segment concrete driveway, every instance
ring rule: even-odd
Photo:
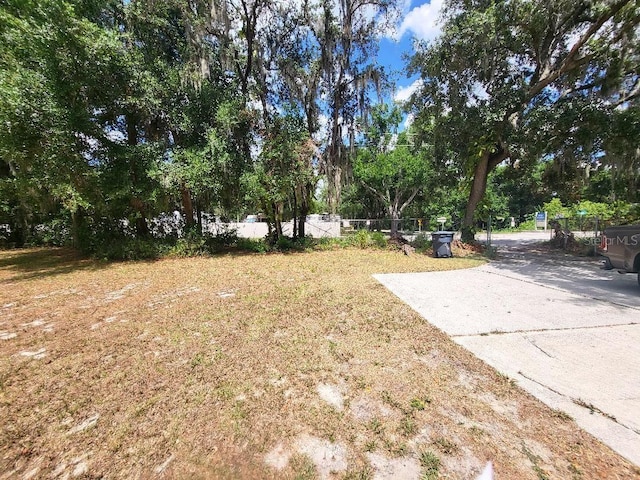
[[[375,275],[376,279],[413,308],[428,321],[450,335],[452,339],[498,370],[516,381],[523,388],[551,407],[568,413],[584,429],[636,464],[640,466],[640,289],[635,276],[600,270],[598,259],[581,259],[563,254],[553,255],[535,252],[535,237],[520,236],[492,239],[499,247],[499,258],[484,266],[466,270],[424,273]]]

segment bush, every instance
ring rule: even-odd
[[[418,233],[411,244],[417,251],[423,252],[427,250],[432,247],[432,242],[429,236],[425,233]]]
[[[358,230],[355,234],[348,238],[351,244],[352,245],[363,249],[368,247],[370,243],[370,233],[366,230]]]
[[[515,230],[518,231],[525,231],[534,230],[536,229],[535,224],[536,226],[535,219],[529,219],[519,224]]]
[[[122,238],[115,241],[105,242],[98,245],[93,253],[94,257],[107,260],[139,260],[156,259],[166,254],[169,250],[171,246],[154,239]]]
[[[351,245],[349,237],[343,237],[339,238],[320,238],[314,242],[314,248],[318,250],[325,251],[337,249],[341,249]]]
[[[372,246],[383,249],[383,248],[387,248],[388,244],[388,240],[386,236],[380,232],[374,232],[371,234],[371,238]]]
[[[265,253],[270,251],[271,249],[267,242],[262,239],[258,239],[238,238],[236,245],[239,250],[244,251],[255,253]]]
[[[556,218],[563,217],[567,217],[571,216],[571,209],[562,205],[561,201],[557,198],[553,198],[552,200],[548,202],[543,204],[542,211],[547,211],[547,218],[551,219]]]
[[[629,224],[640,223],[640,204],[631,204],[627,202],[619,202],[614,202],[612,207],[613,213],[613,218],[616,224]]]
[[[280,251],[287,251],[291,250],[295,248],[294,240],[290,237],[289,237],[283,235],[279,237],[278,238],[275,243],[275,248]]]
[[[219,226],[215,235],[208,238],[207,243],[213,252],[225,248],[231,247],[236,245],[239,239],[237,235],[237,229],[231,228],[225,225],[220,227]]]
[[[380,232],[372,232],[362,229],[364,230],[358,230],[356,234],[350,237],[349,238],[349,243],[353,246],[363,249],[370,248],[386,248],[388,245],[388,241],[385,235]]]
[[[211,253],[211,249],[209,245],[207,245],[207,238],[195,232],[188,232],[186,236],[182,238],[179,238],[169,252],[169,254],[181,257],[190,257],[207,255]]]
[[[171,250],[170,254],[183,257],[188,257],[208,255],[213,254],[227,248],[236,246],[238,242],[237,230],[225,227],[218,230],[215,235],[201,234],[196,231],[190,231],[184,237],[177,240],[175,245]]]
[[[29,239],[28,243],[33,246],[61,246],[70,245],[72,242],[69,222],[63,219],[58,218],[38,225],[33,229],[33,234]]]
[[[297,238],[295,241],[295,245],[296,249],[303,251],[313,250],[318,242],[319,241],[310,236],[306,236],[302,238]]]
[[[586,217],[597,217],[602,220],[609,220],[615,215],[614,204],[586,201],[582,201],[575,205],[571,206],[570,211],[572,216],[579,217],[581,216],[580,212],[586,212],[582,215]]]

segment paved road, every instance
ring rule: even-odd
[[[640,466],[640,289],[635,276],[600,270],[598,259],[581,259],[570,256],[535,253],[536,234],[492,239],[499,248],[499,259],[484,266],[468,270],[406,274],[375,275],[377,279],[430,322],[450,335],[454,340],[497,369],[517,381],[519,385],[553,408],[559,409],[571,415],[581,427],[590,432],[623,456]]]

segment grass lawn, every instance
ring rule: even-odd
[[[482,262],[473,258],[433,259],[424,255],[354,249],[290,254],[240,255],[122,263],[108,263],[79,259],[67,250],[37,249],[0,251],[0,478],[215,478],[470,479],[491,459],[498,479],[576,479],[637,478],[639,470],[583,431],[566,415],[546,407],[432,327],[371,277],[373,273],[424,271],[473,267]]]

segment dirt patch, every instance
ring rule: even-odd
[[[320,397],[320,398],[339,411],[342,411],[344,407],[344,400],[343,395],[340,389],[337,385],[326,384],[322,383],[317,386],[317,391]]]
[[[295,441],[295,449],[300,453],[309,457],[315,466],[319,477],[323,479],[329,478],[337,473],[344,472],[347,468],[347,449],[343,444],[331,442],[309,435],[303,434]]]
[[[113,264],[86,261],[55,249],[0,252],[0,284],[11,287],[0,291],[0,469],[9,478],[103,477],[132,478],[384,478],[385,474],[410,479],[424,474],[420,455],[427,450],[437,459],[441,478],[473,479],[490,459],[498,478],[534,479],[542,472],[549,478],[638,478],[639,470],[578,428],[574,422],[536,401],[432,327],[371,277],[373,273],[421,271],[477,266],[482,262],[472,256],[441,261],[417,253],[407,256],[392,252],[351,250],[279,255],[252,255]]]
[[[389,458],[377,453],[370,453],[366,455],[374,471],[373,478],[377,480],[413,479],[419,479],[422,469],[417,459],[408,457],[400,458]]]

